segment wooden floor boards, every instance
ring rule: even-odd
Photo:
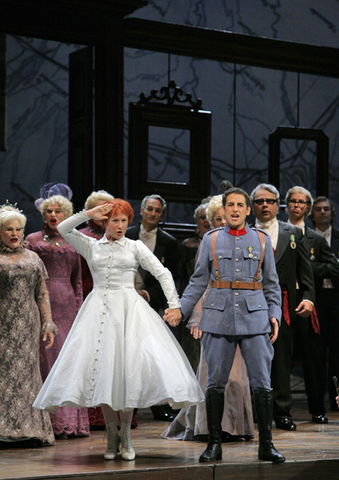
[[[182,480],[186,479],[199,480],[248,480],[282,480],[286,479],[301,480],[339,480],[339,412],[328,412],[329,425],[314,425],[303,401],[293,407],[293,418],[297,425],[297,431],[289,432],[272,428],[273,440],[276,447],[286,458],[285,464],[275,465],[257,460],[258,439],[257,432],[254,440],[223,443],[223,460],[210,464],[199,464],[199,456],[205,447],[204,443],[169,440],[160,439],[160,433],[169,425],[165,422],[154,421],[150,410],[139,410],[137,417],[139,425],[132,432],[132,440],[136,453],[136,460],[128,462],[119,458],[113,461],[104,461],[103,456],[106,441],[104,430],[93,430],[90,438],[72,438],[65,440],[57,440],[56,446],[50,447],[23,449],[19,448],[1,448],[0,453],[0,479],[22,479],[109,480]]]

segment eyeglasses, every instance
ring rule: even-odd
[[[311,203],[308,201],[294,199],[290,199],[289,201],[288,199],[288,203],[295,204],[303,205],[307,203]]]
[[[268,205],[274,205],[277,201],[277,199],[269,198],[262,199],[256,199],[252,201],[258,205],[263,205],[265,202]]]

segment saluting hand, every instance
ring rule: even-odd
[[[86,211],[86,213],[92,220],[101,221],[108,219],[108,214],[111,210],[112,208],[112,204],[108,203],[104,203],[103,205],[99,205],[91,209]]]

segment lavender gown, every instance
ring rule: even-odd
[[[46,283],[49,293],[53,320],[57,326],[59,331],[52,348],[48,350],[40,347],[40,364],[42,379],[45,380],[54,363],[69,332],[83,300],[80,256],[72,246],[65,242],[58,232],[50,229],[45,224],[44,230],[28,235],[26,239],[29,243],[29,248],[37,253],[44,263],[48,273]],[[59,409],[56,414],[51,414],[51,421],[55,435],[66,437],[70,435],[89,435],[90,426],[87,408],[76,410],[66,406]],[[48,243],[43,239],[46,232],[53,243],[59,242],[62,246],[58,246]]]

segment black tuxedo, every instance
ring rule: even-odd
[[[332,378],[335,374],[339,379],[339,304],[338,300],[339,294],[339,266],[338,262],[339,252],[339,230],[332,228],[331,241],[331,250],[333,253],[333,260],[336,264],[336,268],[332,268],[324,273],[323,277],[319,278],[319,282],[316,281],[316,298],[317,308],[320,326],[322,350],[322,374],[325,380],[328,378],[328,386],[330,403],[332,408],[336,409],[335,397],[337,395]],[[323,278],[331,278],[334,289],[323,288]],[[326,374],[327,352],[328,350],[328,375]],[[326,243],[328,245],[324,235],[318,234]]]
[[[336,258],[339,259],[339,230],[332,227],[331,241],[330,245],[332,250],[333,251]],[[336,288],[339,292],[339,278],[333,278],[332,280],[335,290]]]
[[[279,225],[279,231],[277,244],[275,254],[275,262],[280,284],[284,293],[286,289],[288,296],[288,308],[290,320],[290,327],[287,324],[284,312],[279,331],[278,338],[274,344],[275,353],[272,364],[272,372],[271,376],[273,392],[274,404],[273,416],[276,420],[290,417],[290,411],[292,403],[292,399],[290,387],[290,376],[292,365],[292,358],[294,346],[294,340],[297,333],[297,327],[301,317],[297,317],[295,310],[297,306],[302,299],[314,302],[314,283],[312,270],[307,250],[306,239],[299,228],[284,222],[278,221]],[[299,290],[296,289],[296,282],[298,278]],[[310,319],[306,318],[304,323],[310,323]]]
[[[176,280],[178,265],[178,245],[176,240],[174,237],[158,227],[155,248],[153,253],[162,263],[166,267],[170,270],[175,282]],[[158,281],[148,272],[139,267],[139,272],[143,280],[145,286],[145,290],[150,294],[150,306],[158,312],[162,309],[165,309],[167,305],[167,300]],[[140,223],[138,225],[128,228],[125,236],[133,240],[139,240]]]

